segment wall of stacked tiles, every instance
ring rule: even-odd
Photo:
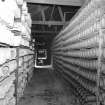
[[[64,78],[70,83],[75,91],[75,95],[78,96],[79,102],[80,100],[81,105],[96,105],[97,101],[97,100],[103,105],[105,104],[105,69],[104,59],[105,57],[105,48],[104,50],[105,38],[104,36],[105,32],[104,30],[105,26],[105,1],[103,0],[90,0],[90,1],[84,4],[83,6],[74,17],[70,22],[68,26],[57,35],[54,39],[52,46],[52,50],[55,70],[59,71]],[[97,93],[99,93],[99,96],[97,96]]]
[[[16,105],[17,100],[23,95],[24,89],[27,85],[27,82],[31,79],[33,71],[34,63],[34,53],[33,48],[32,46],[28,46],[30,45],[31,37],[30,38],[31,30],[31,17],[29,13],[28,12],[27,3],[23,0],[0,0],[0,105]]]
[[[34,55],[33,51],[32,51],[28,49],[20,49],[19,54],[20,52],[19,57],[19,63],[18,67],[20,68],[18,68],[17,77],[18,81],[17,86],[17,101],[19,101],[19,99],[23,96],[24,92],[24,90],[30,81],[33,75],[34,65]]]

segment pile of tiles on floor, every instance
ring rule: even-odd
[[[32,48],[31,50],[29,45],[30,45],[29,41],[31,40],[30,36],[31,30],[31,18],[29,13],[28,12],[27,4],[25,1],[21,0],[0,0],[0,105],[16,105],[16,101],[17,97],[16,98],[18,92],[15,91],[19,91],[22,95],[23,93],[23,91],[27,82],[26,79],[28,78],[29,80],[32,76],[32,74],[34,63],[33,51]],[[18,52],[17,50],[17,46],[26,46],[24,47],[20,47]],[[18,83],[21,85],[18,85],[17,80],[18,80],[18,76],[19,76],[19,82],[21,81],[22,83]],[[18,70],[18,66],[19,66],[19,70],[21,70],[21,74]],[[30,76],[29,78],[26,76]],[[18,71],[19,73],[19,75],[18,74]]]
[[[54,65],[55,69],[59,71],[73,86],[76,92],[75,92],[78,97],[80,97],[80,101],[82,105],[96,105],[97,102],[101,103],[103,105],[105,104],[105,74],[104,70],[105,66],[104,62],[105,54],[104,44],[105,42],[104,32],[105,24],[105,0],[91,0],[83,6],[78,12],[72,20],[71,20],[69,25],[54,39],[52,49],[54,60]],[[100,63],[98,62],[101,56],[102,60],[101,58],[101,72],[99,69],[100,69]],[[97,83],[100,82],[98,87],[97,88]],[[99,81],[98,77],[100,75],[100,80]],[[102,53],[101,50],[101,46],[102,48]],[[99,91],[99,96],[98,97],[98,93]],[[99,74],[99,70],[101,74]]]

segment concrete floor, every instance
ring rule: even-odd
[[[75,98],[70,91],[66,85],[64,85],[64,83],[57,77],[59,76],[56,76],[53,70],[41,69],[43,70],[36,70],[32,79],[28,86],[25,90],[24,96],[21,99],[19,105],[79,105],[75,102]]]

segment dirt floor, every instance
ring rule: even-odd
[[[24,96],[21,99],[19,105],[79,105],[75,103],[75,99],[74,97],[67,86],[65,86],[63,82],[57,77],[59,76],[56,76],[53,70],[41,69],[43,70],[37,70],[35,71],[32,79],[28,86],[25,90]]]

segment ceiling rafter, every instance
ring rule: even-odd
[[[52,10],[49,20],[52,20],[54,11],[55,9],[55,4],[52,9]]]
[[[30,3],[34,3],[43,4],[49,4],[62,5],[66,5],[77,6],[81,6],[83,2],[81,1],[83,0],[24,0]]]
[[[42,33],[53,34],[58,34],[60,32],[58,31],[38,31],[32,30],[32,33],[37,33],[38,34]]]
[[[46,20],[44,10],[41,11],[43,21],[45,21]]]
[[[42,5],[39,6],[41,13],[43,22],[44,21],[46,20],[44,11],[46,10],[44,9],[42,9],[41,6]]]
[[[69,23],[70,22],[57,21],[33,21],[32,24],[35,25],[33,24],[46,25],[58,25],[56,26],[60,25],[64,25]]]
[[[64,22],[65,21],[64,16],[64,15],[60,6],[58,6],[59,13],[62,21]]]

